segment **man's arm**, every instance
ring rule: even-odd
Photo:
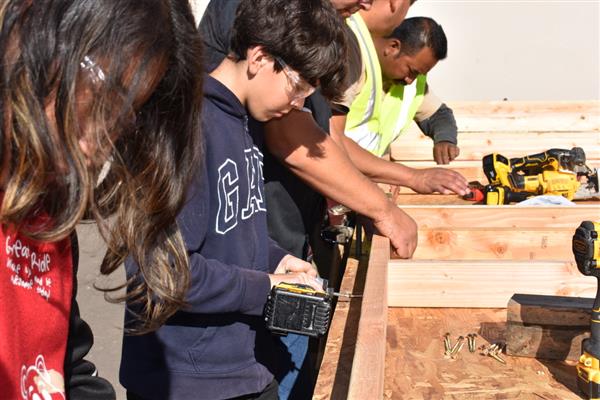
[[[458,157],[460,150],[457,144],[457,136],[458,132],[456,122],[452,110],[448,107],[432,92],[428,85],[423,101],[416,114],[415,121],[423,133],[428,136],[434,141],[433,156],[437,164],[446,164]]]
[[[391,162],[376,156],[361,147],[343,133],[346,117],[339,115],[332,117],[330,126],[331,134],[335,141],[343,146],[352,161],[361,172],[376,182],[408,187],[419,193],[430,193],[437,192],[445,194],[456,193],[464,196],[468,191],[468,181],[461,175],[454,171],[442,168],[413,169],[398,163]]]
[[[411,257],[416,247],[417,241],[416,224],[409,216],[392,203],[378,187],[358,170],[339,146],[318,127],[309,113],[294,110],[282,118],[269,121],[265,125],[265,137],[267,145],[272,154],[302,179],[322,194],[372,219],[379,232],[388,237],[399,256],[405,258]]]

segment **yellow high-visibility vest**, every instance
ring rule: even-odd
[[[352,103],[346,121],[345,134],[356,142],[362,147],[374,153],[378,150],[380,139],[379,128],[381,107],[383,99],[383,86],[381,69],[375,47],[369,31],[361,15],[357,13],[346,19],[347,23],[355,35],[359,44],[365,72],[365,81],[359,93]]]
[[[380,135],[379,147],[376,154],[380,156],[386,152],[391,143],[399,137],[406,129],[414,118],[423,101],[427,84],[426,75],[420,75],[409,85],[393,85],[387,93],[384,98],[381,110]]]

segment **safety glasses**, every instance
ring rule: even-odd
[[[292,101],[296,101],[307,97],[311,95],[317,89],[300,77],[299,73],[291,69],[282,59],[278,57],[274,57],[274,60],[280,65],[288,80],[290,84]]]

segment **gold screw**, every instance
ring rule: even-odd
[[[475,333],[471,334],[470,346],[469,350],[471,353],[475,352],[476,348],[475,340],[477,336],[477,334],[473,334]]]
[[[450,355],[453,357],[461,350],[464,342],[464,338],[463,336],[459,336],[458,340],[454,346],[452,348],[450,352]]]
[[[499,356],[496,352],[492,353],[489,353],[488,355],[498,361],[502,363],[502,364],[506,364],[506,361]]]
[[[445,349],[448,351],[450,351],[451,347],[450,334],[448,331],[444,336]]]

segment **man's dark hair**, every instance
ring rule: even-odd
[[[319,86],[323,95],[330,100],[339,100],[347,87],[346,71],[347,47],[343,21],[331,4],[331,0],[242,0],[239,5],[231,36],[231,52],[236,60],[245,60],[248,49],[255,46],[262,46],[265,52],[275,57],[279,57],[313,86]],[[275,70],[279,72],[282,66],[275,62]]]
[[[404,20],[392,33],[389,37],[398,39],[401,43],[401,53],[411,55],[413,55],[425,47],[431,48],[436,59],[441,60],[445,59],[447,55],[447,39],[442,27],[437,22],[430,18],[426,17],[413,17]]]

